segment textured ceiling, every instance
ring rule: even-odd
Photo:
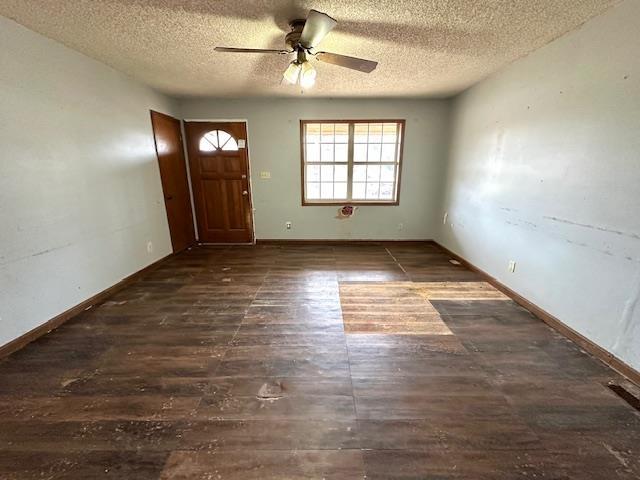
[[[305,17],[310,7],[325,12],[338,20],[338,26],[319,46],[323,50],[379,61],[379,67],[371,75],[317,62],[318,82],[305,96],[440,97],[452,95],[475,83],[506,64],[542,46],[611,6],[617,0],[422,0],[281,1],[270,0],[0,0],[0,14],[118,69],[165,93],[177,96],[300,96],[299,88],[279,84],[289,56],[219,53],[212,51],[215,46],[283,48],[289,19]]]

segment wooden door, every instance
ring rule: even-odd
[[[181,251],[195,243],[195,234],[185,158],[182,138],[180,121],[162,113],[151,111],[151,118],[158,161],[160,169],[161,179],[172,245],[174,253]]]
[[[246,125],[242,122],[186,122],[185,126],[196,215],[200,242],[207,243],[253,243],[253,225],[246,137]]]

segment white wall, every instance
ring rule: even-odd
[[[640,142],[640,1],[628,0],[583,27],[510,66],[467,91],[455,101],[452,123],[453,135],[443,212],[449,212],[449,223],[437,238],[448,247],[637,369],[640,365]],[[515,274],[506,272],[509,259],[518,261]]]
[[[438,226],[441,183],[448,142],[448,101],[413,100],[277,99],[262,100],[191,99],[181,102],[182,117],[188,119],[248,119],[248,138],[255,217],[256,238],[261,239],[432,239]],[[362,119],[406,118],[406,128],[400,201],[400,206],[361,206],[352,219],[336,220],[338,206],[301,206],[299,123],[300,119]],[[260,180],[260,171],[271,171],[271,180]],[[292,231],[285,230],[285,221],[293,222]],[[398,229],[399,224],[403,224],[403,230]]]
[[[6,343],[169,253],[171,248],[149,116],[149,107],[165,112],[173,108],[168,100],[108,67],[0,17],[0,183],[0,346]],[[148,241],[153,242],[153,252],[147,253]]]

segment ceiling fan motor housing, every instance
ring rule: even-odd
[[[292,50],[297,50],[299,46],[299,42],[306,20],[302,19],[296,19],[289,22],[291,28],[291,32],[288,33],[285,38],[285,45]]]

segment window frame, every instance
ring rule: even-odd
[[[304,120],[300,119],[300,146],[301,168],[301,202],[302,206],[341,206],[345,205],[366,206],[398,206],[400,202],[401,184],[403,157],[406,123],[406,119],[316,119]],[[353,184],[353,167],[355,163],[353,159],[354,151],[354,134],[355,124],[372,124],[395,123],[399,125],[399,144],[397,168],[396,194],[394,200],[354,200],[350,199],[340,200],[324,200],[319,199],[309,200],[306,199],[306,154],[305,149],[306,145],[305,130],[306,124],[324,124],[349,124],[349,129],[347,166],[348,174],[347,185],[348,193],[350,196]],[[373,164],[380,164],[380,162],[367,162]],[[330,164],[334,165],[337,163],[333,162]]]

